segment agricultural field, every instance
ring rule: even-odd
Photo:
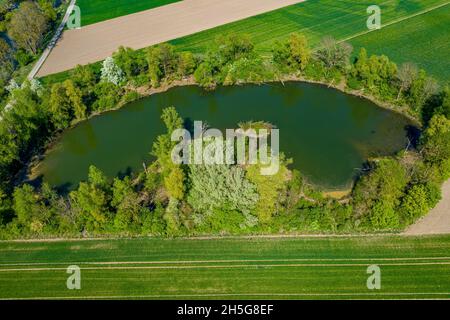
[[[450,265],[450,236],[423,237],[374,236],[368,237],[316,238],[270,238],[180,239],[164,240],[154,239],[36,242],[0,242],[0,298],[128,298],[132,299],[147,298],[199,298],[203,299],[230,298],[350,299],[421,298],[450,298],[450,282],[448,276]],[[81,290],[70,290],[66,289],[67,268],[70,264],[81,267]],[[367,290],[367,267],[374,264],[381,268],[381,290]]]
[[[398,23],[388,26],[377,32],[372,32],[355,38],[349,41],[354,47],[356,53],[361,47],[365,47],[369,52],[376,54],[385,54],[398,63],[408,62],[410,61],[414,62],[420,67],[424,69],[441,81],[449,81],[450,59],[448,58],[450,54],[450,35],[448,31],[450,27],[450,4],[443,7]]]
[[[445,45],[449,40],[444,27],[448,20],[449,0],[418,0],[405,2],[397,0],[375,1],[382,9],[382,24],[395,23],[385,29],[360,35],[367,31],[366,22],[368,16],[366,12],[367,7],[375,2],[366,0],[357,2],[322,0],[309,0],[304,2],[269,12],[170,41],[181,51],[188,50],[199,54],[203,53],[219,35],[231,33],[245,33],[250,35],[259,52],[269,55],[274,41],[286,39],[292,32],[300,32],[306,35],[310,43],[314,48],[323,36],[330,35],[339,40],[348,40],[355,46],[356,50],[361,46],[366,46],[370,52],[393,55],[392,59],[399,62],[412,61],[421,66],[437,78],[446,81],[448,76],[444,73],[447,68],[442,68],[440,64],[450,53],[450,49]],[[68,72],[63,72],[41,78],[46,83],[53,83],[68,78]],[[432,50],[433,46],[428,46],[426,39],[433,41],[433,45],[439,44],[442,50]],[[414,26],[412,31],[402,35],[398,34],[408,25]],[[402,45],[397,46],[394,42],[400,35]],[[414,42],[409,39],[410,34],[414,34]],[[386,37],[386,33],[391,33],[390,37]],[[433,37],[425,36],[433,33]],[[407,44],[408,50],[403,50]]]
[[[300,32],[306,35],[312,46],[316,46],[323,36],[330,35],[339,40],[348,40],[355,48],[355,53],[362,47],[366,47],[369,53],[388,55],[394,61],[398,63],[412,61],[440,80],[445,81],[450,80],[447,71],[450,67],[448,57],[450,53],[449,40],[450,2],[441,0],[409,1],[360,1],[356,2],[324,0],[319,1],[309,0],[309,1],[229,24],[175,40],[170,42],[183,50],[188,50],[199,53],[204,52],[211,41],[221,34],[232,33],[248,33],[256,44],[256,49],[265,54],[269,54],[274,42],[285,39],[293,32]],[[366,23],[367,17],[366,8],[373,3],[379,4],[381,11],[383,24],[393,24],[381,30],[360,35],[360,33],[367,31]]]
[[[446,0],[401,1],[397,0],[379,1],[371,1],[365,0],[356,2],[325,0],[309,0],[304,2],[236,22],[221,26],[189,36],[171,41],[182,49],[203,53],[210,41],[215,39],[218,35],[229,33],[246,33],[250,35],[260,51],[270,52],[272,46],[275,41],[284,39],[294,32],[300,32],[307,36],[312,46],[317,45],[321,38],[326,35],[332,36],[339,40],[347,39],[367,30],[366,23],[368,15],[366,11],[367,7],[373,4],[380,5],[383,24],[407,17],[429,9],[450,2]]]
[[[76,4],[81,8],[81,24],[84,26],[95,23],[138,12],[180,1],[181,0],[117,0],[113,1],[107,0],[77,0]]]

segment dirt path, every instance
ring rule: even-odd
[[[434,209],[430,211],[430,213],[408,228],[403,234],[406,235],[417,235],[440,234],[446,234],[450,233],[450,179],[442,186],[442,199]]]
[[[65,31],[38,73],[39,77],[71,69],[78,64],[86,64],[102,60],[111,55],[121,45],[135,49],[142,48],[181,37],[235,21],[290,5],[305,1],[305,0],[186,0],[176,3],[90,25],[76,30],[69,30]]]

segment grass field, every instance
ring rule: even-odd
[[[415,0],[411,1],[391,0],[376,1],[370,0],[355,1],[309,0],[308,1],[232,23],[218,27],[172,41],[183,49],[199,52],[204,51],[210,41],[219,35],[232,32],[249,34],[257,45],[257,49],[264,52],[269,52],[274,41],[284,39],[294,32],[301,32],[305,34],[313,46],[317,44],[324,35],[330,35],[340,40],[347,38],[367,30],[366,23],[368,16],[366,10],[369,5],[376,4],[380,6],[383,24],[407,17],[430,8],[450,2],[446,0]]]
[[[219,239],[213,240],[186,239],[166,240],[150,239],[52,242],[0,242],[0,298],[135,298],[200,298],[205,299],[230,298],[350,299],[383,298],[450,298],[450,236],[413,238],[386,236],[380,237],[328,238]],[[78,265],[81,269],[81,290],[66,290],[66,268],[70,265]],[[367,290],[367,266],[377,264],[381,269],[381,290]]]
[[[77,0],[76,4],[81,8],[81,24],[83,26],[130,14],[150,9],[161,6],[180,1],[181,0],[108,0]]]
[[[350,41],[354,47],[356,53],[361,47],[365,47],[369,52],[379,54],[385,54],[398,63],[412,61],[442,81],[450,81],[450,32],[450,4],[443,7],[396,24],[386,27],[379,31],[370,33],[355,38]]]

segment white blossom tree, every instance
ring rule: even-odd
[[[101,79],[103,80],[114,84],[117,85],[124,80],[124,74],[120,67],[119,68],[112,57],[108,57],[103,61],[103,65],[101,71]]]
[[[9,83],[5,88],[5,89],[11,93],[13,91],[20,88],[16,81],[13,79],[11,79]]]

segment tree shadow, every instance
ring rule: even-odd
[[[119,179],[123,179],[128,176],[128,177],[132,175],[133,171],[131,167],[129,166],[124,170],[119,171],[116,175]]]
[[[407,125],[406,127],[405,125],[406,137],[408,138],[410,146],[408,146],[416,149],[420,141],[421,130],[417,127],[412,125]]]

